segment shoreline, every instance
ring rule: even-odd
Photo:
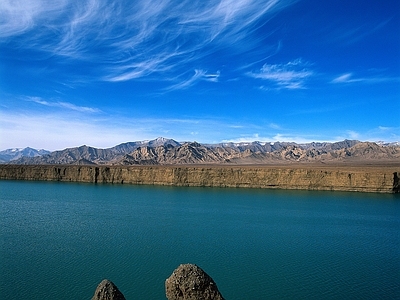
[[[127,166],[79,165],[0,165],[0,179],[9,180],[28,180],[117,184],[155,185],[174,186],[219,187],[237,187],[275,189],[344,191],[388,193],[400,193],[399,179],[400,175],[400,165],[369,164],[356,164],[296,164],[256,165],[158,165],[147,166],[143,165]]]

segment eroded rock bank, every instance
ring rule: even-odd
[[[0,179],[23,180],[39,180],[123,184],[135,184],[181,186],[226,187],[266,188],[312,190],[326,190],[395,193],[400,191],[399,181],[400,167],[396,166],[335,166],[305,165],[293,166],[289,165],[279,166],[165,166],[107,166],[47,165],[0,165]]]

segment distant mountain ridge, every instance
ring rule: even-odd
[[[369,160],[378,161],[400,161],[400,146],[395,144],[382,144],[352,140],[348,140],[332,143],[327,142],[321,143],[316,142],[300,144],[289,142],[261,143],[263,142],[203,144],[195,142],[179,142],[161,137],[151,140],[123,143],[107,149],[96,148],[85,145],[53,152],[31,149],[13,156],[12,159],[7,160],[15,151],[10,150],[0,151],[1,155],[4,151],[4,159],[0,162],[14,164],[53,164],[96,165],[150,165],[193,164],[266,164],[298,162],[340,162]]]
[[[52,152],[42,149],[39,150],[28,147],[25,148],[14,148],[1,151],[0,152],[0,163],[9,162],[24,157],[34,157],[49,154]]]

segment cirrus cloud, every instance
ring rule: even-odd
[[[346,73],[338,76],[334,78],[330,83],[339,84],[362,83],[369,83],[367,84],[378,83],[396,81],[400,81],[400,77],[391,77],[383,76],[379,74],[369,74],[368,73],[369,77],[355,77],[353,73],[349,72],[351,73]]]
[[[285,64],[264,64],[260,71],[248,73],[249,76],[259,79],[266,80],[272,84],[272,88],[283,89],[301,89],[305,88],[305,83],[308,78],[314,75],[314,72],[307,68],[308,63],[303,62],[300,58]]]
[[[40,97],[36,97],[28,96],[27,98],[26,96],[26,101],[30,101],[35,103],[49,107],[53,107],[71,110],[84,113],[99,113],[100,111],[99,109],[90,107],[80,106],[76,105],[72,103],[61,101],[51,101],[45,100]]]
[[[113,82],[127,81],[157,75],[160,81],[160,75],[167,81],[172,77],[178,77],[187,73],[188,65],[193,70],[206,69],[202,62],[203,58],[212,56],[216,49],[235,47],[241,53],[247,53],[258,46],[257,41],[249,43],[249,36],[274,13],[296,1],[292,0],[230,0],[212,1],[166,0],[152,1],[142,0],[132,1],[124,0],[118,1],[96,0],[39,0],[35,1],[5,0],[0,3],[0,35],[5,42],[12,39],[20,48],[48,53],[49,57],[56,56],[69,60],[82,60],[95,64],[97,68],[90,73],[96,75],[96,79]],[[216,81],[217,76],[207,75],[203,78]],[[185,88],[185,82],[180,85]]]

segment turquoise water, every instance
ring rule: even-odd
[[[0,181],[0,230],[1,236],[0,261],[0,299],[91,299],[98,283],[104,278],[112,280],[128,299],[165,299],[164,281],[180,263],[195,263],[212,276],[226,299],[400,299],[400,195],[390,195],[332,192],[284,191],[244,189],[190,188],[38,182]]]

